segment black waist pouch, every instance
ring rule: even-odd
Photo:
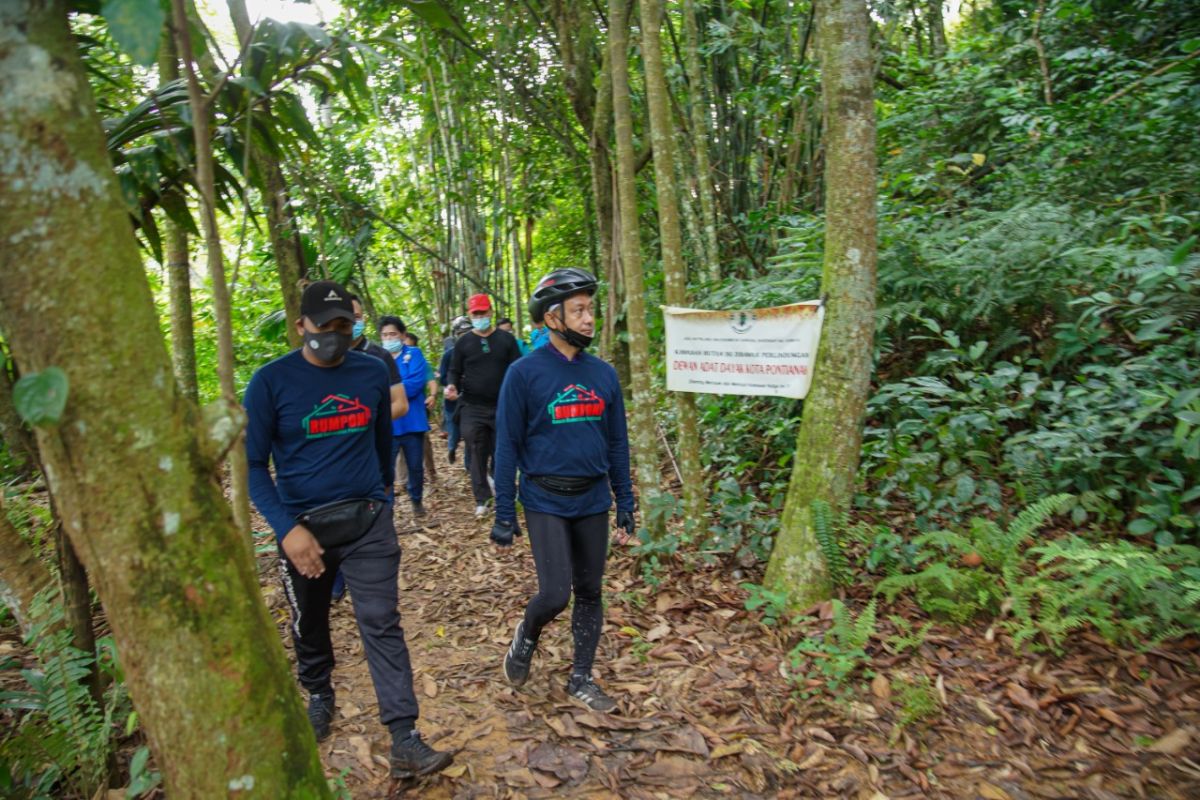
[[[528,479],[541,488],[553,494],[561,496],[578,496],[586,493],[605,476],[578,477],[572,476],[541,476],[527,475]]]
[[[314,536],[323,548],[341,546],[355,541],[365,534],[374,523],[385,505],[383,501],[371,499],[350,499],[325,504],[306,511],[298,517],[298,522],[306,527]]]

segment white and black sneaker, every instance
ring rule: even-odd
[[[567,693],[575,702],[589,709],[605,713],[613,711],[617,706],[616,702],[596,683],[590,674],[584,675],[573,674],[570,678],[567,685]]]
[[[516,627],[512,641],[504,659],[504,672],[509,683],[515,686],[521,686],[527,681],[530,671],[532,658],[538,644],[524,637],[524,619]]]

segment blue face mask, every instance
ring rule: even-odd
[[[480,331],[485,331],[491,327],[491,317],[486,317],[484,318],[472,318],[471,323],[474,329]]]
[[[400,339],[395,339],[393,340],[384,340],[382,344],[387,351],[391,353],[398,353],[404,348],[404,342]]]
[[[365,321],[357,321],[353,324],[352,333],[352,338],[356,340],[363,335],[365,328]]]

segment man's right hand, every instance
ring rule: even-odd
[[[302,525],[295,525],[282,540],[282,547],[287,558],[295,567],[300,574],[309,579],[319,578],[325,572],[325,566],[321,557],[324,551],[310,531]]]
[[[458,399],[458,391],[455,385],[447,385],[444,391],[445,399],[450,401],[454,401]]]

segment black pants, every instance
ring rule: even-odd
[[[398,576],[400,553],[390,508],[385,508],[367,533],[357,540],[343,546],[327,548],[324,554],[325,572],[317,580],[303,577],[285,556],[281,556],[283,584],[293,614],[291,627],[300,684],[310,692],[327,691],[331,685],[331,677],[335,662],[329,626],[330,595],[335,576],[341,570],[348,588],[376,694],[382,723],[394,733],[411,730],[418,716],[418,703],[413,691],[412,669],[398,610]]]
[[[608,512],[579,518],[570,519],[527,510],[525,517],[532,551],[538,575],[539,590],[526,607],[524,636],[536,642],[543,627],[559,615],[567,605],[573,589],[575,598],[572,619],[574,646],[573,674],[587,674],[591,672],[603,622],[601,591],[608,546]]]
[[[493,407],[460,402],[459,415],[459,423],[461,435],[466,447],[472,492],[478,506],[486,503],[493,495],[487,479],[494,469],[495,433],[495,414],[497,410]]]

